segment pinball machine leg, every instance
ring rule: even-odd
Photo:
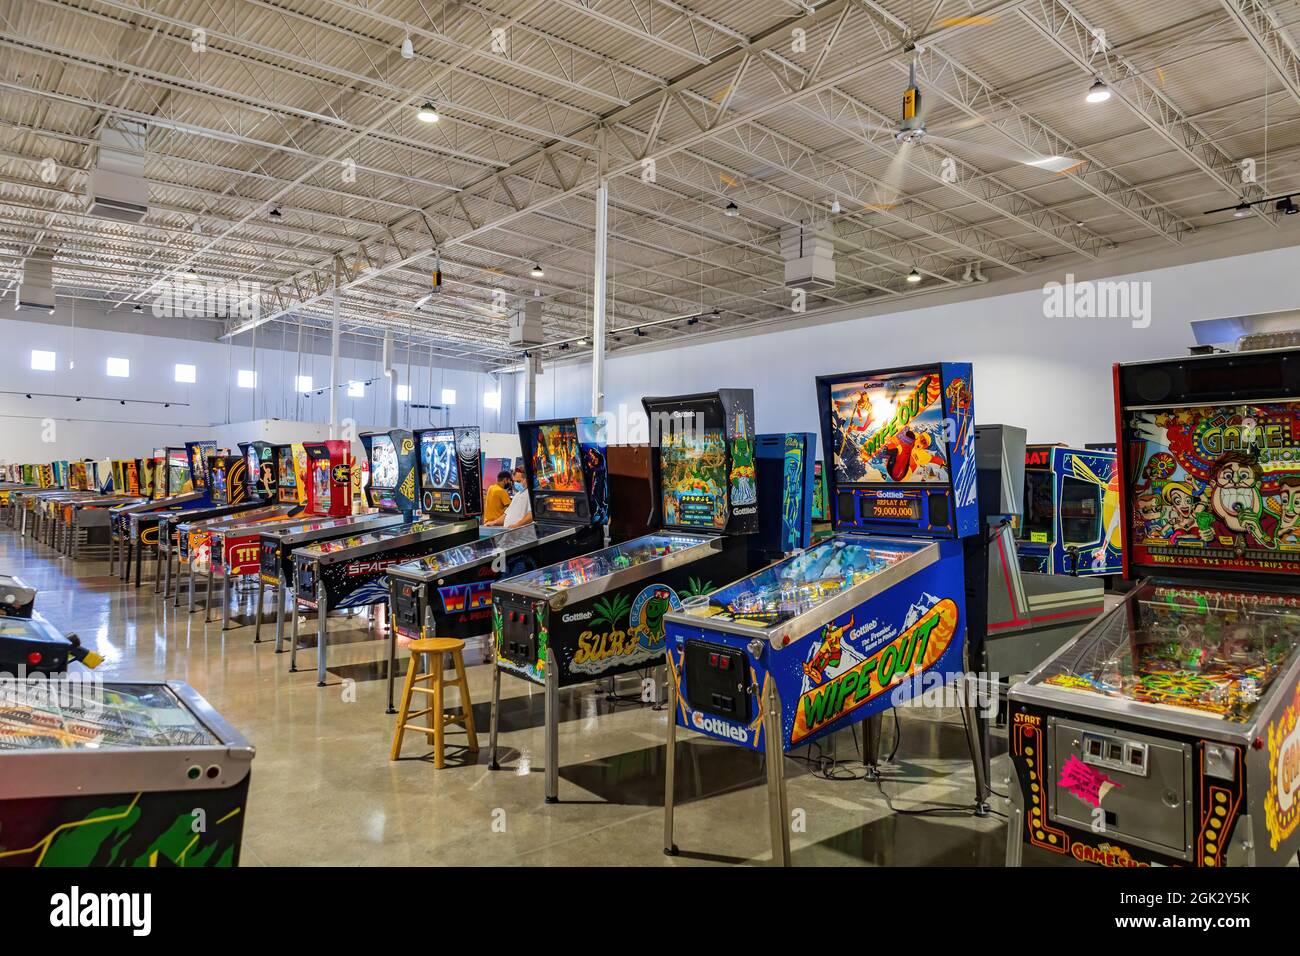
[[[283,653],[284,626],[287,600],[288,595],[282,575],[276,587],[276,599],[277,603],[276,614],[276,628],[275,653]]]
[[[262,625],[263,615],[263,605],[265,593],[265,583],[259,571],[258,575],[255,612],[254,637],[254,644],[260,643],[260,633]]]
[[[991,811],[988,798],[990,793],[987,778],[987,770],[979,725],[979,712],[972,702],[975,693],[973,680],[965,680],[966,687],[961,704],[966,732],[975,777],[975,817],[987,817]]]
[[[501,670],[496,661],[493,661],[492,692],[489,727],[489,749],[490,753],[489,770],[500,770],[498,759],[498,741],[499,713],[501,686]]]
[[[162,582],[163,555],[161,531],[160,533],[159,545],[156,551],[155,560],[155,574],[153,591],[156,594],[160,593]],[[170,553],[168,553],[168,561],[170,561]]]
[[[108,549],[109,563],[109,573],[110,577],[115,571],[117,556],[117,535],[114,528],[114,521],[110,517],[109,530],[109,545]]]
[[[769,818],[773,859],[773,865],[785,867],[790,865],[789,817],[784,769],[783,731],[781,724],[781,704],[775,685],[775,680],[767,681],[763,695],[764,725]]]
[[[205,580],[206,580],[205,599],[205,611],[204,624],[210,622],[211,616],[214,582],[214,569],[210,558]]]
[[[231,575],[228,563],[223,568],[221,594],[222,592],[222,631],[230,629],[231,612],[230,608],[232,596],[238,600],[235,586],[237,582],[236,578]]]
[[[173,546],[168,549],[166,563],[163,576],[163,588],[162,593],[164,604],[171,598],[171,590],[173,558],[177,548]]]
[[[873,776],[877,774],[879,769],[881,736],[883,723],[883,713],[877,713],[867,717],[863,723],[863,762]]]
[[[124,553],[121,572],[120,571],[119,579],[124,582],[129,581],[132,559],[135,548],[127,537],[124,541]]]
[[[664,855],[677,856],[679,851],[674,841],[674,808],[675,787],[677,690],[674,671],[671,666],[665,666],[665,673],[667,713],[667,726],[665,760],[664,823]]]
[[[289,672],[297,672],[296,660],[299,637],[299,609],[295,593],[289,597],[289,608],[292,614],[290,660]]]
[[[144,561],[145,551],[145,545],[142,535],[137,551],[135,569],[135,575],[134,586],[138,589],[142,583],[142,569]]]
[[[545,664],[544,707],[544,722],[545,744],[544,749],[545,771],[545,803],[558,803],[558,754],[559,692],[557,666],[553,650],[548,646]]]
[[[327,645],[327,619],[326,596],[323,582],[318,584],[317,593],[317,665],[318,687],[326,687]]]
[[[187,578],[188,576],[188,610],[191,615],[195,612],[195,580],[193,562],[188,564]]]

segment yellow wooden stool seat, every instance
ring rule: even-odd
[[[479,752],[463,657],[465,641],[451,638],[427,638],[412,641],[409,646],[411,654],[391,750],[391,760],[397,760],[400,755],[404,734],[409,731],[423,732],[434,747],[435,768],[444,768],[444,730],[447,725],[459,723],[466,729],[470,753]],[[459,688],[460,714],[444,712],[444,657],[447,653],[451,655],[455,673],[452,683]],[[412,712],[410,703],[415,693],[431,695],[430,706]],[[419,717],[427,717],[427,726],[415,722]]]

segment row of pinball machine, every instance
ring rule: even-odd
[[[864,723],[863,763],[874,769],[882,717],[897,707],[935,705],[961,714],[974,772],[973,813],[990,812],[989,756],[1004,744],[1012,767],[1007,863],[1065,861],[1112,866],[1284,865],[1296,857],[1300,832],[1300,350],[1273,350],[1116,365],[1114,443],[1083,448],[1031,444],[1020,427],[976,424],[972,366],[952,363],[821,376],[814,383],[821,435],[755,432],[754,392],[744,388],[645,400],[644,481],[632,497],[620,490],[601,417],[522,422],[517,430],[533,522],[510,530],[481,526],[485,464],[477,427],[367,432],[360,467],[348,442],[245,443],[233,454],[199,441],[136,460],[5,466],[0,501],[17,534],[75,558],[107,552],[111,572],[139,587],[149,562],[158,599],[221,615],[223,629],[248,625],[259,643],[271,591],[276,647],[296,673],[300,649],[315,648],[317,684],[327,684],[330,612],[385,605],[389,714],[399,646],[423,637],[483,638],[493,677],[489,767],[498,769],[497,715],[503,679],[544,687],[544,800],[559,800],[559,694],[562,689],[662,668],[655,688],[669,714],[664,766],[664,851],[674,855],[676,737],[686,731],[769,756],[791,753]],[[237,863],[253,747],[184,684],[109,684],[110,706],[94,709],[74,690],[51,695],[50,681],[75,682],[69,663],[96,664],[96,655],[34,614],[35,594],[14,577],[0,577],[0,671],[49,678],[0,684],[0,863],[108,861],[58,833],[128,793],[161,826],[200,805],[209,820],[231,820],[201,855],[208,864]],[[789,863],[791,830],[783,759],[765,759],[772,859]],[[253,621],[233,620],[230,600],[241,578],[256,587]],[[303,613],[315,614],[315,641],[299,640]]]

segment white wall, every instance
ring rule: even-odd
[[[65,458],[134,456],[150,448],[215,437],[214,426],[265,419],[323,424],[329,421],[329,357],[307,349],[329,348],[327,340],[308,341],[300,358],[293,335],[252,346],[251,334],[236,344],[213,340],[218,328],[214,323],[175,321],[176,337],[148,333],[145,327],[158,324],[151,317],[94,310],[82,303],[74,314],[70,301],[62,300],[52,318],[0,320],[0,462],[35,462]],[[484,408],[484,394],[501,386],[491,376],[468,369],[430,368],[427,355],[412,352],[410,369],[399,351],[398,383],[412,386],[411,400],[399,403],[399,425],[412,428],[432,424],[478,425],[486,431],[511,433],[515,426],[509,377],[505,376],[503,411]],[[339,389],[339,420],[353,420],[358,431],[388,423],[388,384],[372,348],[351,348],[341,361],[340,381],[373,379],[362,397],[352,398]],[[33,349],[56,352],[55,371],[32,371],[31,353]],[[109,378],[105,372],[109,355],[130,361],[130,378]],[[196,384],[177,384],[174,379],[177,362],[196,366]],[[457,402],[449,412],[417,406],[441,404],[443,388],[455,389]],[[236,386],[238,369],[257,370],[255,390]],[[311,375],[314,389],[305,397],[294,389],[296,375]],[[222,444],[258,436],[240,434]]]
[[[1025,426],[1030,441],[1078,443],[1113,440],[1112,363],[1182,355],[1193,342],[1190,321],[1294,308],[1300,304],[1300,247],[1288,248],[1134,274],[1121,278],[1150,283],[1151,321],[1148,328],[1136,328],[1126,319],[1045,319],[1042,288],[974,300],[734,338],[608,358],[605,376],[606,411],[616,413],[621,402],[639,411],[641,396],[682,394],[722,387],[753,387],[759,431],[818,431],[813,379],[816,375],[938,361],[972,361],[977,421]],[[537,418],[590,414],[590,363],[551,365],[537,379]],[[517,413],[522,415],[522,384],[517,394]]]

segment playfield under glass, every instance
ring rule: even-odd
[[[405,523],[340,539],[318,543],[294,550],[294,555],[302,555],[312,558],[335,553],[359,546],[389,541],[395,538],[422,533],[433,529],[449,527],[446,521],[422,520],[411,523]]]
[[[374,518],[373,514],[367,515],[351,515],[332,517],[328,517],[305,521],[276,529],[274,535],[283,536],[301,534],[341,527],[346,527],[365,519]]]
[[[1183,709],[1234,721],[1246,721],[1300,644],[1300,601],[1285,594],[1171,586],[1147,581],[1133,597],[1079,638],[1033,679],[1033,683],[1085,693]]]
[[[515,577],[511,582],[551,591],[561,591],[701,545],[711,539],[687,534],[649,534],[590,554],[570,559]]]
[[[0,750],[105,749],[181,746],[207,746],[221,743],[166,685],[128,684],[103,685],[88,681],[12,681],[0,685]]]
[[[786,559],[709,595],[707,601],[687,608],[688,613],[764,629],[779,625],[817,607],[848,589],[867,580],[928,546],[930,542],[874,538],[841,533],[802,553]]]
[[[877,375],[858,380],[829,384],[829,411],[835,480],[838,485],[866,484],[945,483],[949,481],[949,464],[946,458],[945,425],[941,375],[937,370]]]
[[[533,543],[537,540],[536,525],[530,524],[523,527],[492,534],[476,541],[454,547],[432,555],[414,560],[398,566],[394,570],[417,574],[437,572],[447,573],[513,548]]]

